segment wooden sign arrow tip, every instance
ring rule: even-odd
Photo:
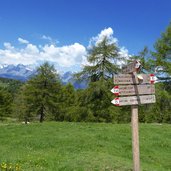
[[[119,106],[119,98],[116,98],[112,100],[111,103],[115,105],[115,106]]]

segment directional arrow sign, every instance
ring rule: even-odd
[[[156,102],[155,95],[145,95],[141,96],[137,96],[123,97],[118,97],[111,101],[111,104],[112,102],[115,106],[119,106],[132,105],[145,104],[154,103]]]
[[[155,83],[155,79],[156,81],[155,76],[154,74],[150,74],[150,82],[151,84]]]
[[[113,93],[117,96],[130,95],[134,95],[138,94],[136,95],[140,94],[138,95],[147,94],[155,94],[155,86],[153,85],[147,84],[149,85],[124,85],[114,86],[114,88],[110,91]]]
[[[137,72],[139,69],[141,65],[139,61],[136,60],[126,66],[122,68],[122,73],[130,73]]]
[[[117,96],[121,95],[120,94],[120,90],[119,86],[114,86],[113,90],[112,88],[111,91],[111,92]]]
[[[114,75],[114,84],[145,84],[143,83],[147,84],[145,83],[153,84],[155,81],[155,75],[153,74],[141,74],[142,79],[138,79],[137,75],[129,74],[117,74],[119,75]]]

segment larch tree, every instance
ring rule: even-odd
[[[44,63],[44,64],[40,66],[37,70],[37,74],[30,79],[26,84],[24,90],[24,100],[27,105],[29,109],[25,110],[33,113],[36,115],[40,116],[40,122],[44,122],[45,117],[50,116],[57,115],[54,113],[58,113],[59,106],[59,102],[61,87],[58,74],[56,72],[53,65],[51,65],[47,62]]]
[[[119,48],[117,44],[110,38],[105,36],[101,41],[95,42],[91,47],[88,52],[87,59],[89,65],[84,66],[83,70],[79,73],[76,76],[80,79],[88,79],[89,81],[89,85],[87,89],[86,88],[86,93],[83,93],[83,97],[80,99],[84,99],[80,105],[80,107],[86,107],[88,112],[89,110],[90,112],[86,114],[88,118],[89,116],[87,115],[91,115],[91,121],[92,117],[94,121],[99,122],[103,121],[107,122],[111,122],[112,121],[114,112],[111,112],[111,108],[110,110],[111,104],[110,105],[111,97],[111,92],[109,91],[113,84],[112,78],[114,74],[119,72],[120,70],[120,62],[124,60],[122,56],[119,53]]]
[[[100,80],[107,80],[112,77],[113,73],[117,73],[118,72],[120,67],[119,68],[118,62],[119,60],[123,60],[123,59],[119,54],[119,49],[116,43],[112,42],[108,37],[104,37],[102,41],[99,42],[94,44],[88,51],[87,60],[89,64],[90,65],[85,65],[82,71],[76,75],[79,79],[83,79],[87,78],[91,81],[89,82],[94,82]]]
[[[0,86],[0,120],[3,120],[4,118],[5,117],[10,116],[12,108],[12,96],[5,88],[1,88]]]

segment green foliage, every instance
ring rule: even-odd
[[[135,55],[130,58],[130,60],[127,60],[130,62],[136,59],[136,60],[140,60],[141,64],[141,70],[138,72],[143,73],[154,73],[155,71],[156,66],[153,58],[150,51],[147,46],[145,46],[142,51],[140,51],[138,55]]]
[[[4,117],[10,116],[12,108],[12,97],[10,93],[5,89],[4,88],[0,88],[0,120],[4,120]]]
[[[119,56],[119,49],[116,44],[112,42],[109,38],[105,37],[104,38],[101,42],[92,46],[87,57],[87,59],[90,64],[90,65],[84,67],[82,72],[78,73],[77,76],[80,79],[86,79],[90,80],[89,87],[81,93],[78,99],[78,104],[80,105],[76,107],[79,112],[80,109],[80,115],[83,121],[107,122],[112,122],[115,117],[113,116],[119,113],[114,111],[119,111],[120,110],[116,109],[111,110],[111,95],[112,95],[109,90],[110,90],[113,84],[111,82],[113,74],[118,72],[119,71],[119,67],[116,63],[120,60],[124,60]]]
[[[6,88],[8,92],[12,94],[12,95],[16,94],[19,89],[24,83],[20,81],[6,78],[0,78],[0,88]]]
[[[97,44],[93,45],[89,51],[87,58],[88,61],[91,65],[84,66],[83,71],[77,74],[77,78],[82,79],[86,79],[86,78],[92,82],[93,82],[97,81],[101,79],[104,80],[104,79],[107,80],[107,79],[112,77],[114,71],[116,74],[119,70],[119,66],[117,64],[116,66],[116,61],[120,60],[124,60],[119,56],[118,52],[119,50],[116,44],[110,41],[110,39],[106,37],[104,37],[104,38],[102,41]]]
[[[92,44],[91,48],[88,51],[87,61],[89,62],[89,65],[85,66],[81,72],[76,75],[78,79],[89,80],[89,84],[87,88],[83,90],[75,90],[72,84],[63,85],[60,83],[60,79],[53,66],[46,62],[37,69],[37,74],[25,83],[13,80],[0,78],[0,119],[11,115],[11,107],[13,110],[13,116],[26,121],[24,122],[40,119],[40,123],[44,120],[66,121],[73,122],[102,122],[125,123],[130,122],[130,115],[131,111],[130,106],[120,107],[116,107],[111,104],[111,101],[114,97],[110,91],[113,86],[113,79],[112,81],[113,74],[119,74],[120,69],[117,63],[124,60],[119,54],[119,50],[118,45],[113,42],[110,38],[104,37],[104,39],[98,43]],[[139,118],[140,122],[148,122],[171,123],[171,84],[170,80],[171,72],[171,23],[155,44],[155,52],[151,52],[146,46],[137,56],[133,56],[129,60],[124,62],[129,62],[135,59],[140,59],[142,66],[142,70],[139,72],[150,73],[156,72],[157,76],[162,79],[163,83],[156,83],[156,98],[157,102],[155,104],[151,104],[139,106]],[[159,72],[163,74],[158,75]]]
[[[23,121],[24,120],[26,124],[28,121],[32,121],[35,116],[33,113],[33,103],[31,103],[32,99],[32,97],[30,97],[30,93],[28,97],[27,93],[29,92],[28,86],[27,85],[23,85],[20,89],[20,91],[18,91],[18,93],[15,97],[13,104],[13,112],[14,117],[16,117],[21,121]]]
[[[85,104],[92,112],[95,118],[95,121],[98,122],[104,122],[102,121],[108,122],[112,120],[112,116],[110,114],[108,108],[109,108],[111,104],[107,102],[110,102],[110,98],[111,94],[109,94],[110,92],[108,88],[104,82],[100,81],[92,83],[91,83],[87,91],[85,98]]]
[[[119,114],[120,109],[118,108],[113,107],[110,102],[111,100],[112,95],[110,91],[109,91],[111,87],[112,87],[110,82],[105,82],[101,80],[100,81],[92,82],[87,89],[81,92],[80,91],[78,102],[79,102],[80,112],[80,117],[82,121],[86,121],[103,122],[117,122],[119,121],[115,120]]]
[[[58,115],[55,116],[55,120],[61,121],[65,120],[67,121],[71,121],[75,120],[73,119],[72,118],[68,116],[71,109],[72,109],[72,111],[74,110],[76,103],[76,93],[74,88],[72,84],[68,83],[70,84],[68,84],[64,86],[63,85],[60,93],[59,96],[60,101],[59,102],[59,111]]]
[[[162,33],[161,38],[158,39],[154,46],[155,50],[155,52],[153,52],[153,54],[155,61],[156,66],[162,66],[156,71],[160,72],[160,71],[168,74],[168,79],[171,77],[169,77],[171,74],[171,22],[164,33]]]
[[[8,118],[6,117],[10,117],[14,114],[12,114],[13,106],[13,101],[15,97],[15,93],[16,94],[23,83],[19,81],[11,79],[4,78],[0,78],[0,120],[6,121]]]
[[[144,117],[145,121],[145,122],[149,122],[166,123],[171,123],[171,115],[170,111],[171,107],[171,90],[169,93],[164,87],[168,85],[165,83],[161,83],[156,85],[156,103],[151,105],[148,105],[148,108],[145,109],[148,109],[144,111],[145,115]]]
[[[145,105],[139,107],[139,118],[141,122],[154,122],[163,123],[161,122],[171,123],[171,112],[170,114],[171,106],[171,22],[168,27],[164,33],[162,33],[161,38],[157,40],[154,46],[155,50],[156,51],[150,53],[147,47],[146,47],[141,51],[139,55],[134,57],[136,59],[140,59],[143,67],[143,71],[147,73],[151,72],[155,72],[155,74],[161,82],[161,79],[163,83],[159,83],[155,84],[156,90],[156,102],[155,104],[151,104]]]
[[[59,81],[59,78],[55,71],[54,67],[46,62],[41,66],[37,69],[37,74],[33,77],[24,85],[20,95],[19,97],[19,101],[23,101],[23,107],[20,108],[22,112],[21,113],[22,116],[24,113],[25,118],[29,118],[31,116],[40,116],[40,122],[44,122],[42,121],[47,117],[52,114],[55,115],[58,113],[59,106],[58,104],[59,100],[59,96],[61,88],[61,85]]]

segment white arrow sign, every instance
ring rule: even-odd
[[[114,86],[114,87],[111,91],[114,95],[118,96],[129,95],[136,95],[140,94],[138,95],[147,94],[155,94],[155,86],[151,84],[145,84],[143,85],[120,85]]]
[[[112,88],[111,91],[112,93],[118,96],[119,94],[119,86],[114,86],[113,90]]]
[[[135,75],[135,76],[131,74],[117,74],[119,75],[114,75],[114,84],[120,85],[120,84],[124,85],[123,84],[129,85],[127,84],[144,84],[148,83],[150,84],[154,84],[156,80],[156,78],[154,74],[147,74]]]
[[[118,97],[111,101],[111,104],[112,102],[115,106],[119,106],[132,105],[145,104],[154,103],[156,102],[155,95],[145,95],[141,96],[136,96],[122,97]]]

